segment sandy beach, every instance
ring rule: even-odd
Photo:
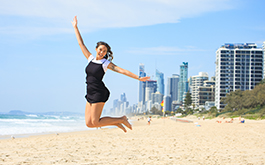
[[[88,165],[95,164],[179,164],[204,164],[249,164],[260,165],[265,163],[265,120],[257,121],[248,120],[242,125],[237,119],[232,123],[224,123],[227,119],[198,120],[197,118],[189,118],[193,123],[178,122],[171,119],[156,119],[152,118],[151,125],[147,125],[147,119],[138,121],[134,117],[133,130],[125,133],[119,129],[104,129],[76,132],[34,136],[24,138],[6,139],[0,140],[0,164],[8,164],[12,165],[17,164],[78,164]],[[217,123],[216,120],[222,120],[222,123]]]

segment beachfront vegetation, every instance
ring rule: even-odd
[[[221,111],[217,111],[216,107],[212,107],[209,111],[205,111],[201,114],[206,114],[210,117],[215,117],[219,116],[226,117],[238,117],[240,116],[249,119],[265,119],[265,81],[264,79],[252,90],[248,90],[244,91],[238,90],[228,93],[221,101],[225,103],[226,104],[225,108]]]
[[[157,109],[156,107],[152,107],[150,111],[151,113],[151,114],[155,115],[159,115],[162,116],[163,114],[163,112],[162,111]]]
[[[248,109],[255,108],[258,106],[262,106],[265,105],[265,84],[259,84],[261,85],[257,85],[253,90],[240,91],[242,90],[237,90],[233,92],[231,92],[225,97],[221,100],[226,104],[227,104],[223,111],[236,111],[244,109]]]
[[[248,119],[265,119],[265,106],[260,107],[260,106],[255,107],[257,108],[244,109],[232,111],[226,111],[218,112],[216,108],[217,107],[213,107],[209,110],[211,111],[206,111],[196,114],[196,116],[200,117],[204,115],[206,118],[211,119],[217,117],[226,117],[233,118],[240,117]]]

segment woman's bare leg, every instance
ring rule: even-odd
[[[123,124],[127,127],[132,130],[132,126],[131,125],[128,121],[127,117],[125,116],[116,118],[112,117],[103,117],[99,119],[100,125],[104,126],[109,125],[113,125],[113,124],[115,125],[116,123]]]
[[[92,126],[91,120],[91,116],[90,112],[91,110],[92,104],[91,104],[87,102],[86,104],[85,111],[85,120],[86,124],[88,127]]]
[[[87,102],[86,106],[86,110],[85,115],[86,125],[89,127],[99,127],[111,125],[114,125],[118,127],[124,131],[125,133],[126,131],[126,129],[121,125],[123,124],[130,129],[132,129],[132,127],[130,123],[128,121],[126,116],[116,118],[112,117],[106,117],[100,118],[103,108],[105,103],[97,103],[91,104]]]
[[[116,124],[117,127],[121,129],[125,132],[127,132],[127,131],[123,126],[122,124]]]

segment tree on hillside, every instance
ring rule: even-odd
[[[256,87],[252,90],[248,90],[244,91],[238,90],[231,92],[221,99],[221,101],[228,105],[226,105],[223,111],[239,110],[244,109],[256,108],[258,106],[264,106],[265,104],[265,83],[261,84],[254,86]]]
[[[253,91],[247,90],[248,91],[244,91],[243,94],[242,101],[241,99],[244,108],[250,108],[255,107],[257,102],[256,103],[256,98]]]
[[[264,106],[265,104],[265,83],[258,85],[253,89],[254,94],[256,97],[255,96],[256,106],[260,105],[258,106]]]

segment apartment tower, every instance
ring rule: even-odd
[[[220,110],[224,108],[225,104],[221,102],[221,98],[226,96],[226,94],[232,91],[239,90],[245,91],[246,90],[251,90],[262,80],[264,59],[263,58],[263,52],[262,48],[257,48],[257,45],[253,43],[246,43],[244,44],[225,44],[219,48],[216,52],[216,68],[215,73],[216,77],[215,92],[215,106]]]
[[[192,103],[196,106],[194,107],[197,108],[199,107],[199,87],[202,87],[204,85],[204,81],[208,80],[208,73],[204,72],[199,72],[199,75],[195,76],[192,76],[191,78],[191,82],[190,91],[192,99]]]

